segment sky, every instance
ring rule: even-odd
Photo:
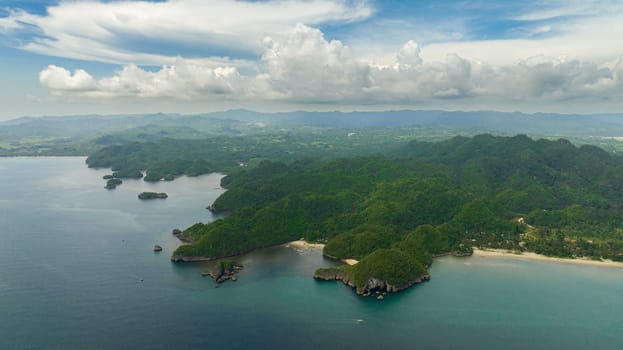
[[[364,0],[264,0],[260,1],[208,0],[106,0],[0,0],[0,119],[43,115],[144,113],[161,112],[198,113],[242,107],[260,111],[429,109],[577,113],[623,113],[623,1],[614,0],[553,0],[497,1],[427,0],[400,1]]]

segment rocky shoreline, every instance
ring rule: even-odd
[[[314,274],[314,279],[324,281],[341,281],[348,286],[355,289],[356,294],[366,297],[371,296],[376,296],[378,300],[382,300],[386,294],[398,292],[405,290],[414,285],[430,280],[430,275],[427,273],[420,276],[404,285],[398,286],[393,285],[385,281],[372,277],[367,280],[363,287],[360,288],[356,286],[353,280],[343,268],[328,268],[326,269],[319,269]]]
[[[211,271],[202,273],[202,276],[208,276],[212,278],[217,285],[229,280],[233,281],[233,282],[237,281],[236,275],[243,269],[243,265],[230,261],[220,261],[218,265],[218,269],[215,271]]]
[[[181,241],[185,243],[193,243],[193,239],[187,236],[179,229],[173,229],[171,234]]]
[[[355,289],[356,294],[362,296],[367,297],[372,296],[382,301],[388,293],[394,293],[402,291],[414,285],[430,280],[431,276],[427,273],[423,274],[403,285],[393,285],[387,281],[372,277],[368,278],[363,287],[357,287],[354,281],[344,267],[335,267],[333,268],[318,269],[314,274],[313,278],[317,280],[328,281],[341,281],[346,285]],[[235,275],[242,269],[241,265],[234,264],[233,267],[221,269],[217,272],[212,271],[202,273],[203,276],[209,276],[218,284],[228,280],[236,280]],[[242,254],[226,257],[185,256],[171,255],[171,261],[180,263],[193,262],[204,262],[230,258],[242,255]],[[323,244],[313,244],[300,240],[274,245],[299,249],[322,249]],[[192,239],[184,234],[184,232],[178,229],[173,229],[172,234],[185,243],[193,243]],[[327,258],[335,260],[341,260],[328,255],[322,254]]]
[[[209,205],[205,208],[213,214],[218,215],[222,215],[226,216],[232,213],[232,210],[228,209],[217,208],[212,205]]]

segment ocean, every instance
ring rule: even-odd
[[[414,349],[623,349],[623,272],[620,268],[587,266],[489,257],[438,258],[430,269],[432,280],[380,301],[359,297],[341,283],[315,281],[312,277],[315,268],[335,265],[318,251],[276,247],[257,251],[239,259],[245,267],[235,282],[227,282],[216,288],[211,279],[200,276],[210,264],[173,264],[168,258],[179,243],[170,230],[217,219],[206,209],[222,192],[219,174],[179,178],[172,182],[149,183],[139,180],[127,180],[115,190],[105,190],[103,176],[111,171],[87,168],[83,158],[0,158],[0,349],[334,349],[355,348]],[[143,191],[168,192],[169,199],[141,201],[136,196]],[[155,243],[164,247],[161,253],[151,251]]]

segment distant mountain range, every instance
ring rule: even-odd
[[[507,134],[523,133],[533,135],[564,136],[605,136],[610,137],[623,136],[623,114],[594,114],[590,115],[537,113],[531,114],[488,111],[473,111],[407,110],[376,112],[311,112],[303,111],[272,113],[264,113],[245,110],[231,110],[220,112],[192,115],[168,114],[124,115],[84,115],[53,117],[26,117],[0,122],[0,139],[6,140],[19,139],[26,137],[83,137],[87,135],[98,135],[146,126],[175,127],[191,128],[201,132],[217,133],[235,130],[236,126],[256,123],[260,127],[288,127],[307,126],[323,128],[371,128],[421,126],[433,127],[468,128]]]

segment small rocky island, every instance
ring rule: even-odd
[[[105,187],[107,189],[115,189],[117,186],[122,184],[122,180],[117,178],[111,178],[107,180],[107,183]]]
[[[203,276],[209,276],[218,284],[222,283],[228,280],[237,281],[236,275],[243,269],[243,265],[237,263],[233,261],[227,260],[222,260],[218,262],[216,270],[211,271],[202,273]]]
[[[138,198],[142,200],[157,199],[164,199],[168,198],[168,195],[166,193],[162,192],[163,193],[151,192],[143,192],[138,195]]]

